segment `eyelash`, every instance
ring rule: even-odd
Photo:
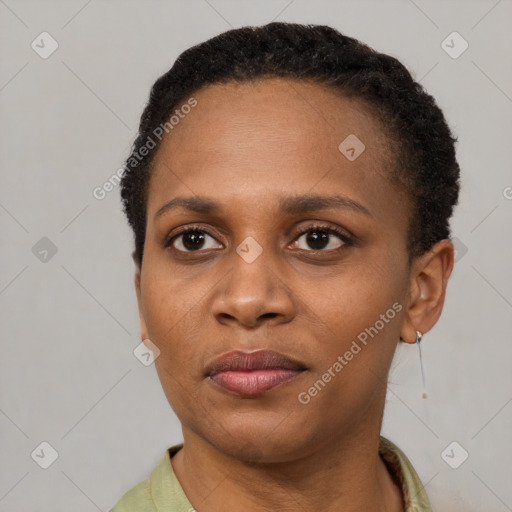
[[[354,240],[343,232],[333,227],[319,224],[315,224],[301,231],[295,235],[293,241],[295,241],[303,235],[308,233],[317,231],[337,236],[342,241],[344,245],[338,248],[326,251],[324,250],[310,250],[304,252],[325,252],[338,251],[346,247],[350,247],[354,246]],[[164,241],[164,247],[166,248],[171,247],[174,241],[180,236],[191,233],[205,233],[215,239],[215,237],[209,230],[199,226],[194,225],[190,225],[184,227],[181,231],[173,235]],[[179,253],[189,254],[202,252],[201,249],[194,251],[183,251],[176,249]]]

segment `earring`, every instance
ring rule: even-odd
[[[421,371],[422,379],[422,383],[423,389],[422,398],[425,399],[427,398],[425,378],[425,376],[422,358],[421,347],[421,342],[423,335],[420,331],[416,331],[416,338],[415,343],[418,347],[420,362]]]

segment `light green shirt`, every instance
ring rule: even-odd
[[[150,477],[135,486],[122,496],[120,500],[110,512],[195,512],[183,490],[172,468],[171,457],[181,449],[183,445],[181,444],[169,448],[154,469]],[[402,490],[406,512],[431,512],[431,508],[424,488],[417,474],[405,454],[392,442],[381,436],[379,447],[379,454],[386,464],[390,472],[398,482]]]

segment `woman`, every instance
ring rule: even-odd
[[[154,83],[122,181],[124,208],[135,236],[135,284],[139,308],[141,337],[156,356],[155,364],[165,394],[182,425],[184,443],[168,449],[150,477],[127,492],[112,511],[260,511],[264,510],[409,512],[430,510],[427,496],[411,463],[398,447],[380,435],[389,369],[398,342],[417,343],[439,320],[455,256],[448,223],[458,199],[459,173],[451,131],[435,102],[398,61],[328,27],[273,23],[265,26],[231,30],[182,53],[172,68]]]

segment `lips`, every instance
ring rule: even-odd
[[[306,369],[304,365],[275,351],[267,350],[261,350],[254,352],[246,352],[237,350],[228,353],[216,359],[207,367],[206,375],[212,382],[228,391],[244,396],[253,396],[261,394],[289,381],[301,374]]]

